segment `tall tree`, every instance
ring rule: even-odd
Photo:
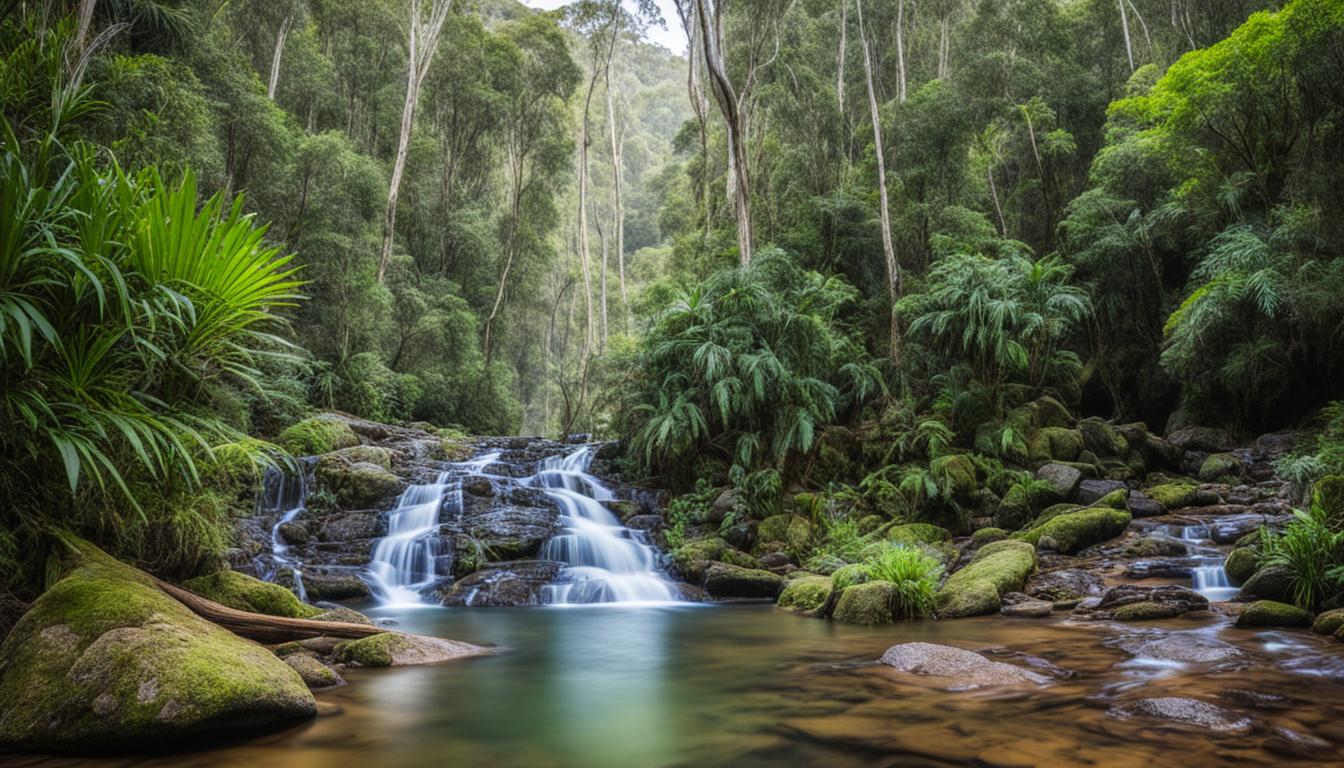
[[[896,304],[901,296],[901,277],[892,239],[890,210],[886,178],[886,170],[879,110],[874,83],[874,78],[869,43],[865,28],[863,12],[863,0],[856,0],[856,8],[863,54],[865,81],[874,138],[879,199],[879,214],[888,292],[891,303],[889,325],[889,352],[893,364],[899,369],[901,357],[901,339]]]

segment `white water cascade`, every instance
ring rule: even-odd
[[[281,526],[292,521],[300,514],[306,511],[307,486],[307,466],[301,466],[298,475],[293,477],[278,469],[269,468],[263,480],[262,491],[257,497],[256,514],[277,514],[281,515],[271,529],[272,559],[273,565],[265,574],[265,580],[273,582],[281,568],[291,571],[295,591],[300,599],[307,602],[301,571],[301,563],[289,555],[289,548],[280,533]]]
[[[462,478],[480,474],[485,467],[498,459],[500,455],[497,451],[463,463],[450,465],[450,469],[439,474],[434,483],[410,486],[404,491],[390,515],[388,535],[379,541],[375,548],[369,570],[375,582],[377,596],[384,605],[421,605],[420,590],[432,585],[438,578],[436,563],[440,555],[439,538],[440,519],[445,508],[453,515],[462,511]]]
[[[614,495],[587,471],[594,454],[592,447],[583,447],[563,457],[549,457],[531,481],[561,506],[564,530],[546,543],[540,552],[543,558],[567,563],[557,582],[543,588],[544,603],[558,605],[605,603],[668,602],[680,599],[665,576],[659,572],[656,550],[642,540],[636,532],[624,527],[602,503],[613,499]]]
[[[1187,547],[1201,564],[1192,567],[1192,588],[1213,602],[1227,601],[1235,597],[1239,590],[1232,585],[1224,567],[1224,556],[1213,544],[1210,525],[1189,525],[1187,526],[1163,526],[1159,531],[1191,543]]]

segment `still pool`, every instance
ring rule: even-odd
[[[537,609],[413,609],[384,613],[402,629],[501,647],[497,655],[430,667],[346,671],[347,685],[317,694],[335,713],[248,741],[181,754],[104,760],[0,755],[0,762],[47,768],[153,766],[284,768],[421,768],[491,766],[502,768],[634,768],[672,766],[824,766],[920,765],[1163,766],[1322,764],[1340,760],[1344,731],[1344,645],[1306,633],[1237,630],[1223,617],[1171,621],[1137,627],[1105,623],[988,618],[863,628],[804,618],[759,603],[707,606],[607,606]],[[888,646],[910,640],[957,645],[1048,674],[1054,682],[1039,689],[947,691],[873,663]],[[1138,698],[1189,697],[1213,703],[1251,724],[1226,732],[1111,714],[1114,708]],[[1206,663],[1198,648],[1223,649]]]

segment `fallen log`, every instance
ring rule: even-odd
[[[266,644],[275,644],[321,637],[356,639],[384,633],[389,630],[375,626],[344,622],[331,622],[280,617],[237,610],[199,596],[187,590],[150,575],[158,588],[202,618],[242,637]]]

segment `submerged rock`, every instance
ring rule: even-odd
[[[1108,589],[1098,604],[1089,611],[1094,618],[1112,619],[1122,621],[1138,621],[1171,618],[1196,610],[1206,610],[1209,604],[1206,597],[1188,588],[1171,585],[1152,587],[1127,584],[1121,584]]]
[[[1237,647],[1216,638],[1197,632],[1147,632],[1137,634],[1125,635],[1109,643],[1134,656],[1157,660],[1194,663],[1213,663],[1245,658],[1246,654]]]
[[[946,679],[951,689],[958,690],[995,686],[1045,685],[1050,681],[1048,677],[1014,665],[990,660],[977,653],[956,647],[920,642],[892,645],[881,657],[880,662],[904,673]]]
[[[1239,714],[1210,703],[1194,699],[1178,697],[1163,697],[1144,699],[1117,705],[1108,711],[1112,716],[1126,719],[1136,717],[1156,719],[1176,723],[1195,726],[1219,732],[1238,732],[1248,730],[1252,724],[1250,719]]]
[[[1026,598],[1019,601],[1004,605],[1001,609],[1001,613],[1006,616],[1025,618],[1045,618],[1050,616],[1054,609],[1054,602],[1030,598]]]
[[[146,575],[117,562],[88,544],[80,544],[71,570],[36,601],[0,647],[0,742],[31,750],[81,752],[160,745],[169,740],[209,733],[242,730],[314,715],[317,704],[298,674],[268,650],[202,619],[157,588]]]

